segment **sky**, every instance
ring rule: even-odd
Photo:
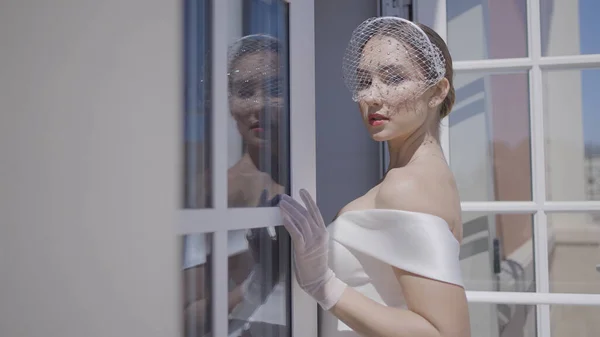
[[[600,69],[587,69],[582,71],[582,93],[584,136],[585,144],[595,144],[600,146]],[[600,13],[600,0],[579,0],[580,30],[580,42],[581,54],[600,54],[600,20],[598,20],[598,13]]]

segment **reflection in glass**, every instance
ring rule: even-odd
[[[289,178],[289,137],[288,38],[287,34],[288,4],[282,0],[270,1],[242,0],[231,4],[242,12],[239,19],[241,36],[230,45],[228,52],[228,102],[230,113],[230,126],[228,130],[229,153],[228,186],[228,204],[229,208],[250,207],[272,207],[277,205],[280,194],[288,192]],[[232,231],[228,233],[229,267],[229,336],[284,337],[290,336],[291,295],[289,254],[290,242],[282,226]]]
[[[582,337],[595,337],[600,335],[600,307],[596,306],[578,306],[556,305],[550,306],[551,328],[551,337],[569,337],[573,336]]]
[[[600,124],[600,115],[597,110],[600,105],[600,97],[597,90],[600,86],[600,69],[549,71],[543,75],[544,91],[544,117],[546,172],[546,188],[548,200],[567,201],[600,200],[599,189],[600,180],[597,172],[600,167],[600,137],[598,131]]]
[[[284,232],[283,226],[272,228],[257,228],[249,230],[237,230],[229,233],[229,241],[230,257],[229,262],[230,284],[230,319],[229,330],[230,336],[259,336],[280,337],[289,336],[291,332],[289,324],[291,313],[289,309],[290,298],[289,269],[289,259],[290,243],[287,236]]]
[[[484,337],[536,337],[536,307],[527,305],[501,304],[469,303],[471,327],[471,336]]]
[[[210,130],[211,108],[211,57],[209,48],[211,43],[211,0],[185,0],[185,135],[184,208],[207,208],[212,206],[210,154],[211,132],[228,132],[228,146],[221,149],[227,152],[229,165],[227,190],[229,207],[272,207],[277,205],[279,195],[287,192],[289,169],[288,125],[289,121],[287,27],[288,13],[287,2],[282,0],[271,1],[243,0],[230,3],[230,13],[241,17],[231,20],[229,33],[238,37],[228,50],[228,104],[231,118],[227,130]],[[280,226],[228,232],[228,280],[213,280],[211,272],[211,234],[190,234],[183,239],[183,287],[184,337],[194,337],[211,335],[211,315],[228,315],[230,336],[250,336],[281,337],[290,335],[290,244],[287,235]],[[227,282],[229,289],[227,312],[211,313],[211,286],[213,282]]]
[[[211,326],[212,320],[210,300],[211,290],[211,267],[212,234],[194,234],[181,237],[182,256],[183,284],[182,298],[183,310],[183,336],[188,337],[193,337],[204,336],[211,331]]]
[[[567,293],[587,293],[600,294],[600,272],[597,268],[600,263],[600,219],[598,212],[588,213],[553,213],[548,215],[549,253],[550,290],[554,292]]]
[[[184,143],[183,208],[209,208],[212,204],[210,189],[211,182],[210,175],[210,148],[211,144],[210,127],[211,106],[210,102],[211,92],[210,38],[211,30],[211,11],[210,0],[185,0],[184,5],[185,10],[184,49],[184,121],[183,125],[184,137]]]
[[[528,214],[497,214],[469,213],[462,214],[463,226],[463,238],[460,255],[462,272],[467,290],[484,291],[530,292],[535,291],[535,284],[533,236],[533,225],[532,216]]]
[[[510,58],[528,57],[527,45],[527,0],[502,1],[474,0],[467,1],[461,0],[447,0],[447,22],[448,44],[454,61],[476,60]]]
[[[527,73],[494,74],[478,73],[459,74],[455,78],[456,102],[449,116],[450,150],[450,165],[456,178],[460,196],[462,201],[530,201],[532,194],[531,173],[530,126],[528,87],[529,83]]]
[[[562,1],[564,0],[540,0],[541,40],[542,56],[559,56],[589,54],[596,54],[600,53],[600,38],[597,32],[600,27],[598,24],[597,15],[599,8],[598,1],[594,0]]]
[[[289,114],[287,32],[287,3],[283,0],[270,2],[244,1],[243,30],[246,34],[230,46],[228,59],[229,108],[235,127],[229,129],[229,143],[241,145],[230,154],[231,167],[228,172],[228,207],[256,207],[271,206],[259,203],[261,194],[266,189],[268,199],[285,192],[288,185],[289,168],[288,125]],[[266,16],[272,21],[263,21]]]

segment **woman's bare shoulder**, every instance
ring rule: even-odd
[[[377,208],[385,208],[412,211],[417,211],[430,204],[431,199],[428,197],[429,184],[423,174],[412,168],[407,167],[391,169],[380,184],[375,200]]]
[[[445,171],[443,167],[436,169],[426,165],[414,165],[390,170],[380,185],[375,201],[377,208],[385,208],[432,214],[445,220],[458,239],[462,235],[460,215],[460,204],[457,189],[451,172]]]

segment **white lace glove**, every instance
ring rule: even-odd
[[[300,195],[305,204],[306,208],[289,196],[283,195],[279,206],[282,212],[283,224],[289,233],[293,242],[293,248],[294,268],[297,280],[301,288],[314,298],[324,310],[329,310],[338,302],[347,285],[337,278],[334,273],[328,266],[329,236],[322,217],[315,203],[307,191],[302,189]]]

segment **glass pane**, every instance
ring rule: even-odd
[[[462,272],[467,290],[486,291],[529,292],[535,292],[535,279],[533,237],[533,219],[531,214],[490,214],[465,212],[463,216],[463,238],[460,255]]]
[[[552,292],[571,293],[589,293],[600,294],[600,212],[591,212],[589,213],[561,213],[548,215],[549,255],[550,288]]]
[[[193,234],[181,237],[183,282],[182,296],[183,312],[183,337],[197,337],[204,336],[211,331],[212,318],[210,301],[211,287],[211,274],[210,270],[211,258],[210,254],[212,245],[212,234]]]
[[[600,162],[600,134],[597,130],[600,126],[600,97],[597,90],[600,86],[600,69],[549,71],[544,74],[544,106],[545,130],[546,184],[547,196],[548,200],[564,201],[600,200],[598,192],[599,181],[598,170]]]
[[[454,61],[493,59],[527,57],[527,0],[501,1],[477,0],[447,0],[447,30],[449,47]]]
[[[210,190],[210,149],[211,139],[209,131],[211,107],[210,100],[211,92],[210,69],[210,52],[211,16],[210,0],[184,0],[184,21],[185,25],[184,34],[184,60],[185,64],[184,73],[184,134],[183,147],[184,151],[183,208],[204,208],[211,207],[212,202]]]
[[[598,319],[600,316],[600,306],[578,306],[556,305],[550,306],[551,326],[551,337],[593,337],[600,336],[600,320]]]
[[[291,272],[289,260],[290,242],[282,226],[245,230],[240,230],[229,232],[229,287],[230,291],[229,302],[229,330],[230,336],[249,336],[286,337],[291,335],[290,317],[291,313],[291,287],[290,278]]]
[[[469,303],[471,327],[471,336],[475,337],[537,337],[536,332],[536,307],[531,305],[497,304],[477,303]]]
[[[600,3],[596,0],[563,1],[559,0],[540,0],[542,52],[543,56],[555,56],[589,54],[596,54],[600,53],[600,36],[597,34],[600,29],[600,23],[597,19],[597,14],[600,9]]]
[[[531,173],[530,127],[528,83],[528,73],[493,74],[479,73],[459,73],[455,78],[456,102],[449,116],[450,150],[450,165],[457,180],[461,201],[530,201],[532,192]]]
[[[289,170],[289,131],[288,44],[288,3],[283,0],[271,1],[241,0],[232,2],[233,7],[238,6],[240,16],[231,20],[238,34],[232,38],[236,41],[230,46],[228,75],[229,91],[230,125],[228,131],[229,142],[228,199],[228,207],[262,207],[272,205],[260,197],[265,190],[268,200],[278,194],[287,193]]]

